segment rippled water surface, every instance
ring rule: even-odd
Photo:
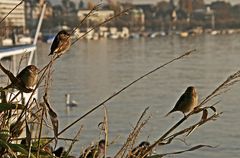
[[[89,110],[100,103],[135,79],[147,72],[180,55],[190,49],[197,49],[196,53],[173,63],[159,70],[138,82],[105,104],[107,108],[109,120],[109,140],[115,143],[109,147],[108,155],[113,155],[121,146],[129,133],[145,108],[150,106],[147,115],[151,115],[151,118],[141,133],[137,143],[143,140],[147,140],[151,142],[158,138],[183,116],[179,113],[173,113],[167,118],[163,116],[173,107],[180,96],[185,90],[187,86],[193,85],[197,88],[200,100],[208,95],[230,75],[240,69],[240,35],[223,35],[215,36],[203,35],[196,37],[191,37],[183,39],[176,37],[165,37],[153,39],[121,40],[108,40],[88,41],[82,40],[72,46],[70,52],[59,59],[55,65],[52,79],[52,83],[50,91],[51,101],[52,105],[58,114],[60,121],[60,130],[84,114]],[[240,114],[239,99],[240,85],[236,84],[226,93],[213,100],[211,103],[221,100],[221,102],[216,106],[218,110],[224,112],[216,121],[212,121],[201,127],[185,140],[191,146],[202,144],[207,144],[218,147],[213,149],[206,148],[176,156],[186,158],[201,158],[205,157],[210,158],[228,157],[233,158],[240,156],[240,123],[239,125]],[[101,107],[64,133],[62,137],[73,138],[82,124],[83,126],[79,142],[75,146],[73,151],[75,155],[79,155],[81,150],[93,141],[103,137],[100,133],[98,125],[103,119],[105,110]],[[179,140],[175,140],[172,144],[162,148],[158,148],[156,152],[163,153],[190,148]],[[45,65],[48,61],[49,45],[40,43],[38,53],[39,65]],[[69,92],[72,98],[78,102],[79,106],[66,113],[65,100],[64,95]],[[192,121],[188,121],[179,128],[182,128]],[[60,145],[69,145],[69,143],[64,142],[60,142]],[[194,120],[199,119],[197,115]]]

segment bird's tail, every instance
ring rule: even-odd
[[[165,117],[166,117],[173,112],[174,112],[174,109],[172,110],[165,115]]]
[[[54,52],[50,52],[48,56],[52,55],[53,53]]]

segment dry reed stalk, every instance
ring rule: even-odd
[[[164,67],[168,65],[185,57],[190,55],[197,50],[195,49],[191,50],[190,50],[179,56],[167,62],[152,70],[141,76],[124,87],[112,95],[102,102],[91,109],[83,115],[74,121],[69,125],[63,129],[63,130],[58,133],[58,137],[60,135],[77,123],[84,118],[96,110],[100,107],[107,103],[107,102],[111,100],[130,87],[134,84],[147,76]],[[50,140],[42,147],[44,147],[52,141],[54,139]],[[46,66],[42,69],[45,69],[44,72],[46,71]]]
[[[29,147],[28,152],[28,158],[32,157],[31,156],[32,142],[32,137],[29,127],[28,126],[27,119],[25,116],[26,129],[25,127],[26,131],[26,140],[25,138],[27,146]]]
[[[107,151],[108,145],[109,131],[109,127],[108,116],[108,112],[106,107],[104,105],[104,133],[105,137],[104,135],[105,139],[105,148],[104,146],[105,150],[104,148],[105,152],[105,157],[107,157]]]
[[[146,123],[146,121],[142,123],[142,120],[144,116],[145,116],[147,111],[149,108],[148,106],[143,112],[139,118],[134,128],[130,133],[126,141],[122,146],[119,151],[118,151],[114,157],[114,158],[123,157],[127,151],[128,147],[132,145],[136,137],[137,134],[138,136],[139,132]]]
[[[217,96],[228,91],[231,86],[240,81],[240,70],[231,75],[221,84],[214,90],[213,90],[211,94],[210,94],[201,101],[201,103],[197,106],[200,107],[204,105]]]
[[[75,142],[79,140],[80,134],[83,128],[83,126],[80,126],[80,127],[77,133],[73,139],[73,141],[71,141],[71,143],[66,153],[63,158],[68,158],[68,156]]]
[[[231,86],[239,81],[240,72],[239,71],[234,74],[230,76],[227,80],[218,87],[208,96],[201,102],[195,110],[187,115],[178,122],[164,134],[153,144],[148,148],[148,151],[146,151],[146,155],[156,146],[160,144],[163,145],[163,140],[168,142],[164,144],[169,144],[173,139],[182,134],[186,133],[190,134],[193,130],[209,121],[217,118],[222,113],[216,113],[216,109],[213,106],[201,108],[204,105],[217,96],[225,92]],[[49,143],[56,138],[59,139],[58,136],[74,125],[82,119],[97,109],[102,106],[107,102],[112,99],[131,86],[143,78],[164,67],[171,63],[191,54],[196,50],[191,50],[178,57],[173,59],[166,63],[158,67],[138,78],[118,91],[118,92],[114,94],[90,110],[82,116],[61,131],[59,132],[53,129],[55,134],[55,138],[48,138],[50,139],[44,146]],[[46,79],[45,90],[45,95],[43,96],[45,103],[50,111],[53,111],[47,99],[48,95],[47,95],[49,85],[51,70],[55,60],[57,60],[60,56],[55,55],[47,65],[41,70],[42,74],[35,88],[26,104],[26,108],[23,110],[18,119],[18,121],[22,121],[21,120],[24,115],[26,120],[26,113],[31,106],[33,102],[29,102],[36,90],[40,85],[44,78]],[[143,116],[144,116],[147,109],[145,110],[139,119],[134,129],[129,135],[128,139],[120,150],[115,157],[119,156],[124,157],[125,154],[129,146],[132,148],[138,135],[140,131],[147,122],[148,121],[141,121]],[[203,112],[202,119],[198,122],[188,127],[169,136],[175,129],[192,115]],[[91,31],[108,22],[126,13],[130,9],[128,9],[114,16],[95,26],[90,30],[80,37],[75,40],[72,45],[78,40],[83,37]],[[38,139],[38,151],[37,156],[39,156],[40,146],[40,139],[42,139],[41,134],[44,119],[43,118],[44,111],[43,109],[41,118],[39,135],[37,139]],[[83,23],[83,21],[87,18],[95,11],[97,7],[95,9],[93,8],[85,18],[81,22],[79,26]],[[9,12],[0,22],[0,23],[16,8],[25,0],[22,0],[18,5]],[[105,107],[105,114],[104,121],[105,127],[107,123],[108,124],[107,111]],[[212,109],[215,113],[209,117],[208,117],[207,109]],[[108,137],[108,126],[103,128],[105,128],[105,138],[107,143]],[[199,145],[185,151],[190,151],[203,147],[203,145]],[[73,140],[69,150],[72,147],[76,139]],[[184,150],[179,152],[175,152],[174,154],[185,152]],[[174,153],[169,153],[160,156],[170,155]],[[76,137],[80,134],[80,129],[79,131]],[[105,144],[105,150],[107,147]],[[72,33],[75,31],[73,29]]]
[[[101,4],[97,4],[99,5],[95,5],[88,13],[81,21],[79,25],[72,30],[71,34],[72,36],[77,29],[78,28],[80,28],[84,21],[91,16],[94,12],[94,11],[98,10],[98,9]]]
[[[127,148],[125,148],[125,150],[122,155],[121,157],[123,158],[126,157],[130,157],[128,156],[133,155],[132,153],[133,147],[135,144],[136,140],[144,126],[147,124],[150,118],[149,116],[147,119],[142,122],[141,123],[137,129],[132,133],[132,138],[130,140]]]
[[[40,143],[42,131],[43,123],[43,117],[45,112],[43,107],[42,109],[42,112],[40,120],[40,125],[39,126],[40,128],[38,134],[37,147],[37,158],[39,157],[40,151]]]
[[[187,152],[192,151],[205,147],[211,148],[215,148],[215,147],[208,145],[196,145],[196,146],[189,148],[191,149],[184,150],[173,152],[162,154],[157,154],[150,156],[146,157],[149,158],[161,158],[165,156],[174,155],[181,154]]]
[[[70,142],[75,141],[79,141],[76,139],[66,138],[62,137],[58,137],[59,140],[68,141],[72,141]],[[42,135],[41,140],[45,140],[54,139],[54,137],[43,137]],[[15,138],[11,139],[11,141],[15,141],[22,140],[25,138]],[[33,137],[32,140],[38,140],[38,137]]]
[[[12,9],[1,19],[0,24],[13,12],[16,8],[22,4],[25,0],[22,0]]]
[[[27,102],[25,106],[25,107],[24,111],[23,109],[18,119],[19,122],[22,118],[25,113],[26,115],[26,110],[29,109],[29,105],[32,98],[34,94],[42,82],[46,76],[47,70],[51,71],[48,69],[50,69],[53,63],[57,58],[54,58],[54,60],[52,60],[43,68],[42,69],[39,73],[42,71],[43,71],[40,77],[39,78],[38,82],[37,83],[30,96],[30,97]],[[1,70],[2,69],[1,67],[1,63],[0,66]],[[48,73],[47,75],[49,75]]]
[[[195,109],[180,120],[175,124],[154,143],[149,147],[145,154],[146,155],[150,152],[151,152],[154,147],[160,144],[165,144],[162,142],[168,138],[169,140],[170,141],[178,135],[185,133],[190,131],[190,133],[196,128],[202,125],[211,120],[215,120],[223,112],[218,113],[216,112],[216,108],[214,107],[215,103],[213,106],[205,107],[202,108],[202,106],[206,104],[211,100],[217,96],[223,93],[233,85],[238,82],[240,81],[240,71],[238,71],[228,77],[227,78],[226,80],[210,93]],[[172,136],[168,137],[167,136],[172,132],[180,125],[185,121],[191,116],[200,112],[203,112],[202,118],[199,122],[192,126],[174,134]],[[211,109],[214,113],[213,115],[207,118],[208,113],[207,112],[206,113],[207,109]],[[218,103],[217,101],[216,105]]]
[[[47,65],[43,68],[42,69],[39,73],[41,73],[43,71],[42,75],[41,75],[39,80],[29,99],[26,104],[24,110],[22,110],[22,111],[18,118],[17,122],[19,122],[26,113],[27,109],[29,109],[28,105],[31,103],[29,102],[31,99],[34,93],[39,86],[41,82],[42,82],[45,77],[46,79],[45,92],[45,96],[44,98],[45,102],[47,101],[46,105],[48,105],[48,109],[50,105],[47,100],[47,93],[49,84],[48,82],[50,78],[50,74],[51,68],[55,60],[56,60],[61,56],[55,55]],[[97,6],[93,8],[86,17],[82,20],[80,24],[82,24],[84,20],[92,14],[94,10],[96,10],[98,6]],[[16,80],[14,76],[10,73],[11,72],[7,73],[8,77],[10,74],[10,79],[12,79]],[[21,93],[18,93],[15,97],[10,100],[12,101]],[[13,11],[18,5],[13,9],[11,10]],[[20,5],[23,1],[22,2],[18,4]],[[51,109],[50,107],[51,111],[54,111]],[[11,12],[8,14],[9,15]],[[48,69],[48,74],[47,72]],[[100,24],[99,26],[101,26]],[[2,68],[1,66],[0,68]],[[56,134],[55,135],[56,137]]]

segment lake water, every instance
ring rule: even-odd
[[[197,49],[196,53],[169,65],[159,70],[138,82],[105,104],[108,112],[109,126],[109,137],[110,141],[114,140],[114,144],[110,146],[108,152],[111,157],[121,146],[129,133],[145,108],[149,106],[147,116],[151,114],[151,118],[141,133],[137,142],[144,140],[152,142],[158,138],[181,118],[182,114],[177,112],[172,114],[168,117],[163,116],[170,111],[180,96],[188,86],[192,85],[197,88],[200,101],[208,95],[230,75],[240,69],[240,34],[236,35],[221,35],[215,36],[205,35],[194,37],[185,38],[173,37],[165,37],[153,39],[106,40],[90,41],[81,40],[72,46],[69,53],[61,57],[54,66],[54,70],[52,78],[52,84],[50,90],[50,100],[52,105],[58,114],[60,122],[60,130],[62,129],[132,81],[149,71],[178,56],[190,49]],[[236,84],[226,93],[220,96],[210,103],[222,100],[216,107],[218,111],[224,113],[215,121],[211,121],[198,129],[185,141],[191,146],[187,146],[182,142],[178,140],[173,141],[171,145],[155,149],[159,153],[163,153],[187,149],[195,145],[206,144],[218,147],[216,148],[203,148],[196,151],[182,154],[174,157],[183,158],[214,158],[225,157],[234,158],[240,156],[240,113],[239,100],[240,84]],[[73,150],[74,155],[79,155],[81,150],[93,141],[96,141],[103,137],[98,127],[99,122],[103,121],[104,113],[104,108],[102,107],[89,115],[64,133],[61,137],[73,138],[76,134],[82,124],[83,128],[79,140]],[[40,42],[38,51],[39,65],[45,65],[48,61],[49,45]],[[72,98],[78,102],[79,106],[66,113],[65,100],[64,95],[69,92]],[[179,128],[184,128],[192,122],[188,121]],[[69,143],[64,142],[60,142],[59,145],[69,145]],[[193,118],[195,120],[201,117],[200,115]]]

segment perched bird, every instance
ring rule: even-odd
[[[56,157],[60,157],[63,156],[64,150],[65,152],[64,147],[59,147],[59,148],[52,152]]]
[[[148,154],[147,153],[144,157],[144,155],[147,149],[150,145],[151,144],[147,141],[142,141],[140,144],[131,151],[129,158],[137,158],[139,157],[144,158],[148,156],[150,155]]]
[[[196,90],[196,88],[191,86],[186,89],[186,90],[182,95],[177,102],[175,106],[166,116],[167,116],[171,113],[177,111],[181,111],[184,115],[184,117],[186,113],[190,112],[197,106],[198,102],[198,96]]]
[[[70,47],[71,43],[70,34],[64,30],[63,30],[59,32],[58,33],[55,37],[53,41],[51,46],[50,53],[49,55],[53,55],[55,53],[59,55],[60,55],[66,52]]]
[[[64,158],[62,157],[71,158],[77,158],[74,156],[68,155],[67,151],[65,151],[64,147],[59,147],[59,148],[52,152],[53,153],[55,157]]]
[[[32,91],[34,87],[37,83],[38,79],[38,73],[39,69],[34,65],[29,65],[23,69],[16,77],[16,78],[18,81],[18,83],[12,83],[3,89],[13,88],[17,89],[23,92],[28,93]]]
[[[74,100],[70,100],[70,94],[68,93],[69,94],[65,94],[65,98],[66,106],[72,108],[73,107],[77,107],[78,105],[76,101]]]
[[[82,155],[81,154],[79,158],[104,158],[105,152],[105,140],[103,139],[99,141],[98,144],[95,145],[87,148],[88,149],[85,149]]]

